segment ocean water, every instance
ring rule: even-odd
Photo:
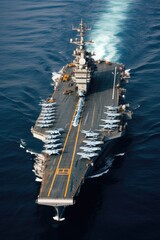
[[[85,0],[81,1],[73,0],[11,0],[0,0],[0,95],[1,106],[0,111],[0,146],[0,231],[1,239],[32,240],[64,240],[68,239],[85,240],[160,240],[160,234],[160,130],[160,102],[159,98],[160,84],[160,7],[159,0],[118,0],[114,1],[108,0]],[[51,77],[53,72],[58,72],[64,65],[72,60],[72,52],[74,47],[68,43],[70,38],[75,36],[71,29],[72,24],[78,24],[81,18],[93,29],[87,36],[95,41],[93,48],[98,58],[103,57],[107,59],[124,63],[126,67],[132,69],[132,76],[127,87],[126,100],[130,105],[134,113],[133,118],[129,123],[126,134],[119,145],[117,154],[125,152],[125,155],[114,156],[106,162],[111,165],[109,171],[101,177],[86,180],[76,204],[71,208],[67,209],[64,222],[59,223],[53,222],[54,209],[43,206],[39,206],[35,203],[39,190],[39,183],[35,182],[35,178],[32,170],[34,161],[33,156],[20,147],[20,139],[24,140],[28,148],[41,148],[39,141],[31,137],[30,129],[38,115],[40,108],[38,104],[41,98],[46,98],[53,90]]]

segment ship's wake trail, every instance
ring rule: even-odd
[[[94,43],[92,49],[95,53],[95,59],[103,59],[101,58],[111,61],[118,61],[120,58],[119,46],[121,45],[120,38],[118,35],[122,32],[123,28],[123,24],[124,24],[127,18],[127,13],[128,13],[131,0],[124,0],[123,2],[119,0],[114,1],[110,0],[105,3],[105,4],[102,15],[92,28],[92,32],[90,36],[91,39],[94,39]]]
[[[20,139],[20,147],[25,149],[27,144],[26,143],[24,139]]]
[[[32,149],[26,149],[26,152],[31,154],[32,155],[38,155],[38,153],[33,151]]]
[[[21,148],[25,149],[27,153],[29,153],[33,155],[36,155],[39,154],[31,149],[27,149],[27,144],[25,140],[24,139],[20,139],[20,148]]]

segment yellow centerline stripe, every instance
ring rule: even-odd
[[[73,119],[74,119],[76,112],[77,108],[76,108],[72,117],[72,118],[68,132],[65,140],[64,146],[62,150],[62,152],[59,159],[55,172],[55,173],[52,180],[48,193],[48,198],[50,196],[54,182],[57,174],[59,170],[58,171],[60,163],[62,159],[63,154],[67,143],[70,132],[72,128]]]
[[[76,141],[75,141],[73,153],[70,167],[70,171],[68,177],[65,191],[64,196],[65,198],[66,196],[68,191],[69,181],[70,183],[71,171],[72,169],[75,156],[77,144],[78,143],[78,139],[80,130],[82,119],[80,119],[80,120],[76,136]]]

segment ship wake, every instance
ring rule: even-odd
[[[20,139],[20,148],[24,148],[25,149],[27,144],[26,143],[24,139]]]
[[[117,1],[113,1],[109,0],[105,5],[103,9],[104,13],[102,14],[100,18],[93,27],[93,30],[90,37],[92,39],[94,39],[94,45],[92,49],[95,53],[96,59],[105,59],[111,61],[118,61],[120,58],[119,48],[120,44],[120,37],[118,36],[122,31],[124,22],[126,21],[130,6],[131,0],[124,0],[122,5],[122,1],[118,0]]]

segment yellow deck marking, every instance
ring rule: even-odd
[[[69,175],[70,171],[70,169],[68,168],[59,168],[57,174],[58,175]]]
[[[70,181],[71,174],[72,170],[71,172],[72,169],[75,156],[77,144],[78,143],[78,139],[80,130],[82,120],[81,118],[78,126],[78,128],[76,138],[75,145],[74,143],[74,148],[72,158],[70,167],[70,171],[68,177],[65,191],[64,196],[65,197],[66,197],[68,190],[69,183]]]
[[[55,173],[52,180],[48,193],[48,198],[50,196],[53,185],[57,174],[58,174],[60,163],[62,159],[63,154],[68,140],[70,132],[72,128],[72,126],[73,120],[76,114],[77,107],[76,107],[73,115],[72,118],[68,132],[65,140],[64,146],[62,150],[62,152],[59,159],[56,169]]]
[[[92,118],[91,127],[92,129],[94,121],[95,115],[95,104],[94,106]]]

